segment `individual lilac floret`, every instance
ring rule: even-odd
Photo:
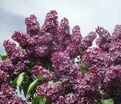
[[[34,15],[30,15],[30,17],[28,17],[25,19],[25,23],[27,27],[27,33],[31,36],[38,35],[40,32],[40,25],[38,21],[37,20],[36,16]]]
[[[115,103],[115,104],[119,104],[121,101],[120,97],[121,99],[121,66],[114,66],[116,67],[112,66],[114,67],[109,68],[106,72],[103,83],[104,89],[107,94],[109,98],[113,98],[113,99]]]

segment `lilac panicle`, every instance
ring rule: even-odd
[[[6,50],[11,62],[10,61],[8,65],[13,65],[12,68],[13,66],[14,74],[17,74],[21,72],[25,69],[26,69],[27,65],[29,62],[29,61],[25,53],[21,48],[17,47],[16,48],[16,44],[12,42],[11,43],[9,40],[5,41],[4,42],[4,46]]]
[[[53,66],[55,70],[56,71],[60,71],[56,73],[60,73],[60,72],[65,70],[66,66],[68,69],[70,62],[70,56],[69,58],[68,54],[65,54],[61,52],[58,52],[53,54],[51,59],[52,61]]]
[[[12,39],[16,41],[20,44],[20,46],[24,48],[25,47],[33,45],[35,41],[34,40],[32,37],[29,36],[31,35],[23,33],[19,32],[18,33],[17,31],[13,34]]]
[[[40,25],[38,21],[37,20],[36,16],[34,15],[30,15],[30,17],[28,17],[25,19],[25,23],[27,27],[27,33],[31,35],[30,36],[38,35],[40,32]]]
[[[119,40],[121,39],[121,25],[116,25],[113,33],[112,32],[113,39],[114,41]]]
[[[9,79],[9,74],[5,72],[2,70],[0,70],[0,85],[4,82],[8,81]]]
[[[82,39],[78,47],[79,47],[79,50],[80,54],[81,54],[91,46],[92,46],[93,39],[94,40],[96,37],[96,33],[94,32],[90,32],[89,34]]]
[[[68,53],[71,58],[75,58],[79,53],[79,49],[77,44],[74,42],[72,42],[66,47],[65,52]]]
[[[113,98],[114,102],[117,104],[119,104],[121,101],[120,96],[121,98],[121,67],[119,66],[114,66],[116,67],[112,66],[114,67],[110,67],[106,72],[103,83],[103,86],[106,93],[109,98]]]
[[[105,52],[103,51],[99,48],[93,48],[89,50],[90,51],[85,52],[83,56],[82,57],[81,65],[83,66],[84,65],[88,65],[88,67],[97,66],[100,68],[106,67],[110,66],[111,62],[110,56]]]
[[[82,38],[80,30],[80,27],[77,25],[73,27],[72,32],[71,41],[73,42],[77,42],[75,43],[79,44]]]
[[[96,32],[99,36],[99,37],[96,41],[96,43],[102,50],[107,51],[109,50],[111,41],[111,37],[109,32],[105,29],[102,27],[98,27],[97,29],[96,27]]]
[[[57,31],[58,24],[57,17],[58,19],[57,12],[54,10],[50,10],[52,11],[48,12],[46,16],[44,25],[42,26],[41,31],[42,33],[47,32],[52,33],[50,34],[55,35]]]
[[[44,45],[37,45],[35,48],[35,55],[41,57],[47,56],[49,53],[49,47]]]
[[[16,50],[16,44],[12,42],[8,41],[10,40],[6,40],[3,42],[3,46],[4,46],[7,53],[9,57],[11,57],[14,51],[15,48]]]
[[[24,100],[23,100],[19,97],[17,97],[16,93],[13,88],[12,88],[10,84],[6,83],[5,83],[1,85],[0,90],[0,104],[26,104]]]
[[[58,32],[59,38],[58,36],[59,40],[60,38],[59,43],[64,45],[68,45],[70,38],[70,31],[69,22],[67,18],[63,18],[60,23],[60,25],[58,29],[59,34]]]
[[[69,41],[71,41],[68,45],[65,50],[66,54],[67,52],[71,58],[72,58],[76,57],[79,53],[79,47],[78,46],[81,41],[82,37],[80,31],[80,27],[77,25],[73,27],[72,31],[71,40]]]
[[[7,53],[11,60],[14,61],[20,60],[25,57],[25,55],[24,51],[20,48],[16,46],[16,44],[8,40],[6,41],[4,41],[4,46]]]

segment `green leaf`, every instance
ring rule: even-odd
[[[114,101],[111,99],[101,99],[101,104],[114,104]]]
[[[37,86],[40,80],[38,79],[35,80],[30,84],[27,92],[27,96],[31,94],[32,93],[34,89],[36,89]]]
[[[35,96],[33,99],[32,104],[52,104],[52,102],[46,98],[41,96]]]
[[[44,104],[51,104],[53,103],[49,100],[45,98],[46,99]]]
[[[38,78],[41,82],[43,80],[43,76],[41,72],[38,77]]]
[[[82,66],[80,69],[81,72],[84,73],[85,73],[89,71],[88,66],[84,65],[86,66]]]
[[[19,75],[16,82],[18,87],[20,87],[25,77],[25,72],[23,72],[20,74]]]
[[[17,85],[17,81],[18,77],[16,77],[12,82],[13,87],[17,88],[16,87]]]
[[[0,57],[1,60],[5,60],[9,58],[8,57],[6,54],[1,54]]]
[[[52,69],[52,65],[50,63],[46,63],[47,67],[47,68],[50,72]]]
[[[35,96],[33,99],[32,104],[39,104],[40,101],[44,99],[40,96]],[[41,102],[41,104],[42,104],[42,103]]]
[[[27,95],[28,88],[31,82],[30,81],[28,78],[28,76],[26,76],[23,83],[22,84],[24,96],[26,97]]]
[[[33,61],[32,59],[28,66],[30,70],[31,69],[34,67],[35,63],[34,59]]]
[[[40,104],[52,104],[52,102],[48,99],[45,97],[44,96],[42,100],[40,100]]]

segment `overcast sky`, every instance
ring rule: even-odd
[[[83,36],[92,31],[99,25],[100,26],[102,26],[109,30],[111,33],[113,30],[115,25],[117,24],[121,24],[121,0],[0,0],[0,53],[4,52],[4,50],[2,46],[3,40],[8,39],[10,39],[11,35],[17,30],[17,31],[21,31],[25,32],[25,28],[24,19],[31,14],[35,14],[40,22],[41,26],[43,24],[44,18],[47,12],[54,9],[55,10],[58,12],[59,20],[64,17],[67,17],[69,20],[70,26],[72,27],[75,25],[80,25]]]

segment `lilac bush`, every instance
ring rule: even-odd
[[[63,18],[59,23],[58,20],[58,16],[56,10],[52,10],[46,15],[44,24],[41,26],[38,21],[36,15],[31,15],[25,19],[26,28],[26,32],[21,32],[17,31],[12,35],[12,39],[18,43],[18,46],[13,42],[9,40],[5,40],[3,43],[6,52],[6,56],[1,55],[0,66],[0,104],[30,104],[28,103],[37,104],[121,104],[121,42],[121,25],[116,25],[113,33],[111,35],[105,28],[98,26],[95,31],[90,32],[87,36],[83,37],[83,36],[78,25],[73,27],[72,32],[69,26],[69,22],[67,18]],[[91,47],[95,38],[96,40],[97,47]],[[105,103],[105,101],[109,102],[109,98],[113,102]],[[22,96],[18,95],[17,92],[21,92]],[[78,63],[74,61],[77,59]]]

